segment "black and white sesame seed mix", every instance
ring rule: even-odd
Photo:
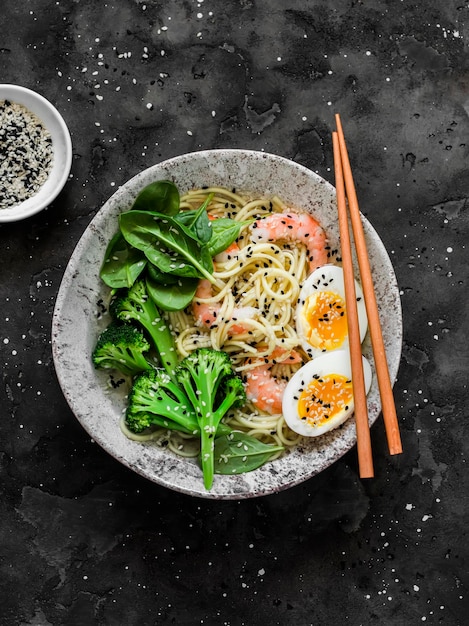
[[[37,193],[48,177],[52,168],[53,158],[53,148],[51,136],[39,118],[23,105],[6,100],[0,100],[0,209],[7,209],[19,204]]]

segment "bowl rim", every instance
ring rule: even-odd
[[[69,176],[72,164],[72,142],[68,127],[63,117],[52,103],[38,92],[23,86],[7,83],[0,83],[0,100],[10,100],[26,107],[38,117],[53,137],[54,163],[48,178],[37,193],[11,208],[0,209],[0,223],[14,222],[24,219],[36,214],[51,204],[63,188]]]

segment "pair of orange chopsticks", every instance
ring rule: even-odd
[[[335,114],[337,130],[332,133],[335,177],[342,259],[343,266],[350,350],[357,436],[357,443],[360,478],[374,477],[373,462],[364,379],[361,347],[356,300],[352,254],[347,211],[347,203],[350,216],[365,303],[378,383],[381,399],[382,410],[390,455],[402,453],[402,446],[381,328],[377,304],[357,197],[340,117]]]

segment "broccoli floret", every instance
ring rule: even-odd
[[[204,484],[207,489],[211,488],[214,472],[214,439],[222,419],[231,408],[242,406],[246,401],[246,394],[241,378],[234,372],[228,353],[209,348],[201,348],[196,350],[180,362],[176,372],[176,379],[183,388],[194,408],[200,431],[201,443],[201,462],[204,478]]]
[[[162,369],[155,369],[144,372],[136,378],[130,391],[126,415],[126,422],[129,429],[134,433],[138,433],[153,425],[183,432],[188,434],[195,435],[199,434],[199,425],[193,408],[182,388],[173,381],[167,372]]]
[[[169,374],[173,373],[179,362],[176,351],[172,333],[158,308],[148,294],[144,280],[137,280],[131,288],[118,291],[110,305],[110,313],[114,319],[125,322],[134,321],[145,329],[155,348],[161,364]]]
[[[92,355],[92,360],[96,369],[117,369],[123,373],[132,376],[140,372],[151,369],[155,366],[147,359],[145,355],[150,349],[150,345],[141,331],[129,324],[117,324],[113,323],[101,333],[98,339]]]

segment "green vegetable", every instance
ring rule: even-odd
[[[284,448],[265,444],[246,434],[234,431],[221,421],[230,409],[242,406],[247,399],[241,378],[235,374],[228,353],[201,347],[179,363],[173,336],[160,310],[174,311],[184,309],[193,299],[199,278],[204,277],[214,283],[212,257],[229,247],[240,235],[242,228],[251,221],[239,222],[223,218],[210,221],[207,212],[211,194],[195,211],[180,211],[179,189],[170,181],[157,181],[145,187],[137,196],[131,210],[119,216],[119,230],[107,247],[100,275],[106,284],[117,291],[111,301],[110,312],[114,321],[98,339],[93,355],[95,367],[115,367],[128,374],[138,374],[133,382],[126,412],[126,422],[131,431],[138,433],[151,426],[177,431],[200,438],[200,460],[207,490],[212,486],[214,473],[235,474],[252,470],[260,466]],[[153,347],[163,368],[157,368],[145,356]]]
[[[196,436],[200,430],[194,409],[183,390],[164,370],[160,369],[146,372],[137,377],[132,387],[129,397],[128,406],[126,412],[126,422],[129,429],[134,433],[138,433],[153,425],[179,431]]]
[[[198,283],[198,278],[191,278],[175,277],[176,281],[169,284],[155,281],[148,275],[146,281],[147,292],[157,306],[161,309],[167,311],[175,311],[182,310],[191,303],[196,291]]]
[[[145,268],[147,264],[147,260],[141,251],[134,248],[129,245],[119,231],[111,240],[107,247],[103,263],[100,272],[100,277],[109,287],[114,288],[130,287],[135,281]]]
[[[126,413],[126,424],[131,432],[138,433],[152,426],[173,430],[196,436],[200,435],[199,423],[196,417],[195,410],[187,397],[183,388],[162,369],[152,369],[141,374],[135,379],[130,393]],[[223,424],[219,424],[218,434],[223,435],[232,431]]]
[[[211,222],[212,226],[212,236],[207,245],[209,254],[212,257],[225,250],[238,238],[243,227],[253,222],[252,220],[240,222],[225,218],[219,218]]]
[[[176,377],[194,408],[200,429],[201,445],[200,456],[206,490],[210,489],[213,483],[214,467],[214,439],[221,420],[231,408],[242,406],[247,401],[243,383],[234,371],[228,353],[208,348],[199,348],[181,361],[176,371]]]
[[[238,222],[224,217],[211,221],[206,210],[214,194],[209,194],[197,210],[181,211],[179,191],[171,181],[157,181],[145,187],[137,196],[131,210],[119,215],[119,230],[108,245],[100,272],[101,279],[113,289],[128,288],[145,272],[149,277],[148,284],[157,305],[166,310],[184,309],[190,301],[190,294],[195,292],[195,279],[204,277],[214,283],[212,258],[233,243],[239,236],[242,228],[251,221]],[[173,290],[168,287],[172,284],[177,285]]]
[[[209,218],[207,212],[207,208],[214,194],[209,194],[203,204],[196,210],[186,211],[182,211],[174,217],[176,220],[183,224],[192,231],[200,243],[205,244],[212,238],[212,223]]]
[[[147,278],[150,278],[153,282],[157,282],[166,285],[176,284],[179,278],[178,276],[164,272],[162,272],[159,268],[152,264],[148,262],[147,269]]]
[[[148,294],[145,282],[139,278],[130,289],[119,290],[111,301],[110,312],[114,319],[125,322],[133,321],[145,329],[157,352],[160,362],[169,374],[172,375],[179,362],[175,348],[173,336],[160,311]]]
[[[114,322],[99,336],[93,355],[93,361],[96,367],[111,367],[120,369],[124,374],[137,375],[133,382],[126,411],[126,424],[132,432],[138,433],[152,426],[177,431],[200,438],[200,459],[206,488],[211,489],[214,473],[233,474],[249,471],[261,465],[283,448],[264,444],[246,434],[235,432],[221,421],[231,408],[241,406],[247,401],[243,384],[234,371],[227,353],[207,348],[200,348],[178,363],[173,337],[163,319],[157,316],[158,309],[146,294],[144,283],[139,279],[131,289],[121,290],[111,302],[111,313],[115,319],[136,322],[146,329],[153,341],[165,369],[157,367],[145,357],[151,346],[141,331],[126,321],[120,324]]]
[[[201,245],[194,237],[190,230],[173,218],[146,211],[132,211],[120,214],[119,223],[122,234],[130,245],[142,251],[150,262],[158,267],[161,271],[186,277],[205,277],[214,283],[212,258],[206,246]]]
[[[104,330],[99,337],[92,355],[92,359],[94,366],[98,369],[102,369],[107,368],[120,370],[124,374],[132,376],[140,372],[147,370],[151,370],[156,366],[147,359],[146,353],[150,350],[150,344],[144,337],[143,333],[130,324],[122,324],[118,325],[114,323]]]
[[[161,181],[156,181],[143,188],[137,196],[132,206],[132,210],[146,210],[156,212],[167,215],[174,215],[179,212],[180,206],[180,198],[178,188],[170,181],[163,180]]]
[[[283,447],[264,443],[251,436],[241,432],[235,431],[231,433],[216,438],[214,446],[214,456],[216,460],[214,469],[215,473],[228,475],[248,472],[258,468],[267,462],[275,453],[283,451]]]

